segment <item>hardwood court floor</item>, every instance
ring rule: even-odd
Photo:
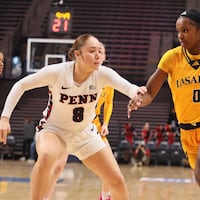
[[[200,200],[200,188],[193,182],[191,170],[189,168],[166,166],[133,167],[127,164],[119,165],[127,182],[130,193],[130,200]],[[68,163],[60,178],[53,196],[53,200],[98,200],[101,184],[99,179],[84,166],[80,163]],[[11,200],[16,199],[25,200],[29,200],[29,179],[32,167],[25,162],[5,160],[0,162],[0,200]]]

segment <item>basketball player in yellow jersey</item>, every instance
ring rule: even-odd
[[[98,131],[101,135],[103,140],[106,141],[107,141],[106,135],[110,132],[108,130],[108,126],[110,119],[110,118],[112,114],[113,107],[113,103],[114,89],[110,87],[105,87],[102,91],[101,95],[96,106],[96,108],[95,113],[96,111],[96,116],[93,122],[97,127]],[[101,110],[103,104],[104,104],[103,113],[103,122],[102,124],[100,118]]]
[[[196,10],[191,9],[181,13],[176,22],[177,33],[180,46],[167,51],[161,59],[155,72],[152,74],[147,83],[148,94],[141,96],[142,106],[148,105],[154,98],[157,94],[165,80],[168,78],[169,87],[170,87],[176,113],[180,128],[181,141],[183,149],[188,159],[190,166],[194,171],[196,181],[200,186],[200,152],[198,156],[198,150],[200,143],[200,13]],[[130,101],[128,106],[130,115],[130,111],[138,107],[134,105],[134,101]]]
[[[106,137],[106,136],[109,132],[108,129],[108,125],[112,114],[113,106],[114,89],[110,87],[105,87],[102,91],[101,95],[96,106],[95,113],[96,111],[96,116],[93,122],[96,126],[98,130],[98,134],[99,133],[106,144],[107,148],[109,148],[110,151],[112,151],[109,143]],[[99,200],[110,200],[110,192],[108,187],[103,183],[102,184],[102,192]],[[103,122],[101,123],[100,117],[102,105],[103,107]]]

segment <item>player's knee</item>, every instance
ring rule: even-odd
[[[41,167],[45,167],[44,168],[54,164],[56,159],[56,157],[48,152],[43,152],[39,154],[38,153],[38,157],[37,161],[38,165],[41,165]]]
[[[55,165],[53,172],[55,174],[60,174],[64,168],[65,167],[61,164],[56,164],[58,165]]]
[[[125,187],[125,180],[123,176],[121,175],[123,174],[116,174],[114,177],[109,179],[109,183],[107,183],[111,186],[109,187],[117,188],[121,188]]]

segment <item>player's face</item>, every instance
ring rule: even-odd
[[[0,53],[0,74],[4,73],[3,72],[4,62],[4,57],[2,53]]]
[[[105,50],[101,43],[95,38],[94,37],[90,37],[87,41],[85,45],[83,46],[82,47],[79,51],[80,55],[79,53],[77,61],[83,66],[84,66],[84,69],[88,71],[93,71],[98,69],[101,64],[102,66],[102,64],[105,59]]]
[[[176,26],[178,36],[178,40],[179,40],[181,46],[182,46],[186,49],[187,49],[192,53],[199,53],[199,49],[200,47],[196,44],[200,44],[200,29],[198,29],[196,25],[189,19],[185,17],[180,17],[177,19]]]

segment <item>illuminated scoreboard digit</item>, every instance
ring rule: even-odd
[[[51,10],[49,18],[49,32],[50,34],[59,35],[69,35],[71,33],[72,17],[72,11],[67,8],[59,7],[58,7]]]

